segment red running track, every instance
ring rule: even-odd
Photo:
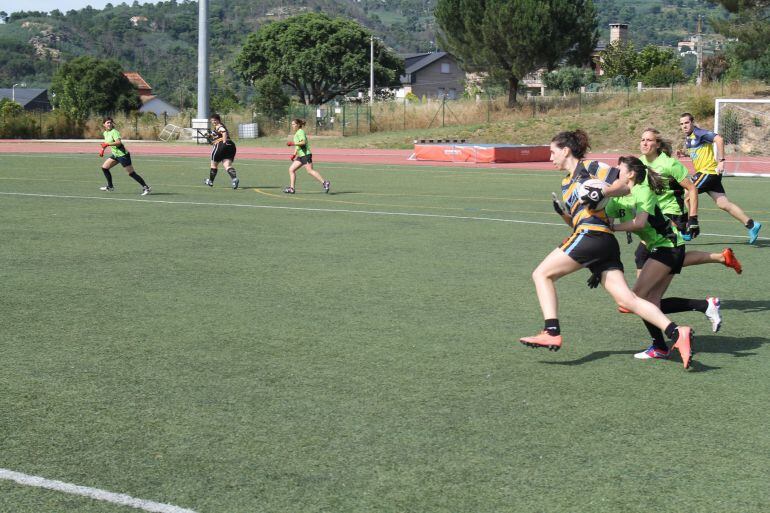
[[[329,162],[359,164],[451,166],[466,168],[483,168],[553,170],[551,162],[507,163],[493,164],[477,164],[466,162],[444,162],[408,160],[413,152],[409,150],[314,148],[313,156],[319,162]],[[86,154],[98,154],[100,140],[66,141],[46,140],[0,140],[0,154],[37,154],[41,153]],[[134,158],[144,155],[207,158],[210,153],[208,145],[182,144],[170,144],[159,142],[135,141],[126,140]],[[750,176],[770,176],[770,158],[742,157],[740,161],[726,161],[726,173]],[[291,150],[284,148],[269,148],[241,146],[237,152],[237,159],[274,160],[284,160],[288,162]],[[615,164],[619,154],[607,153],[588,154],[588,158]],[[683,163],[692,171],[691,161],[684,158]]]

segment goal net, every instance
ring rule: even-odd
[[[725,175],[742,176],[763,176],[770,177],[770,99],[715,99],[715,132],[722,136],[725,142],[725,150],[727,161],[725,168]]]

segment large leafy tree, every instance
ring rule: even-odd
[[[465,63],[466,69],[484,70],[496,75],[505,76],[508,84],[508,102],[511,107],[516,103],[516,95],[520,80],[527,74],[542,67],[552,69],[562,62],[575,65],[587,63],[598,39],[596,11],[592,0],[438,0],[435,11],[435,17],[440,30],[439,37],[445,49]]]
[[[672,50],[652,45],[645,46],[641,51],[637,51],[632,43],[616,41],[608,45],[601,55],[602,67],[604,71],[604,76],[608,78],[623,77],[623,81],[627,84],[634,80],[641,80],[646,84],[654,87],[665,86],[684,81],[685,76],[681,68],[681,63]]]
[[[737,61],[741,63],[747,74],[752,77],[770,81],[770,0],[709,0],[713,3],[719,3],[734,15],[728,20],[711,19],[710,23],[718,32],[726,36],[737,40],[729,49]]]
[[[53,77],[51,88],[53,104],[73,120],[83,121],[91,114],[103,114],[121,111],[126,112],[138,109],[141,105],[136,89],[121,72],[120,64],[113,60],[101,60],[93,57],[83,56],[66,62]]]
[[[305,13],[263,26],[255,33],[250,34],[241,52],[236,59],[235,68],[246,80],[253,84],[269,75],[276,77],[284,84],[294,89],[304,104],[323,104],[340,95],[367,88],[370,80],[370,33],[359,24],[348,19],[334,18],[318,13]],[[375,82],[379,87],[394,86],[403,70],[403,61],[375,38],[374,66]]]

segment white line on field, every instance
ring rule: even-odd
[[[0,468],[0,479],[12,481],[22,485],[48,489],[65,493],[87,497],[94,499],[131,507],[149,512],[164,513],[196,513],[192,510],[183,508],[172,505],[139,499],[123,494],[119,494],[99,489],[52,480]]]
[[[362,214],[382,216],[397,216],[431,218],[457,220],[485,221],[546,226],[565,227],[564,223],[556,223],[485,217],[449,215],[403,212],[370,211],[362,210],[300,207],[227,203],[158,200],[154,199],[124,198],[97,196],[86,196],[64,195],[30,193],[0,192],[0,195],[68,199],[154,203],[177,205],[186,205],[226,207],[285,210],[295,211],[341,213]],[[701,233],[700,236],[749,238],[745,235],[710,233]],[[759,237],[758,240],[770,240],[770,237]]]

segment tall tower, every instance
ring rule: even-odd
[[[619,42],[624,42],[628,40],[628,29],[629,25],[626,23],[610,23],[610,43]]]

